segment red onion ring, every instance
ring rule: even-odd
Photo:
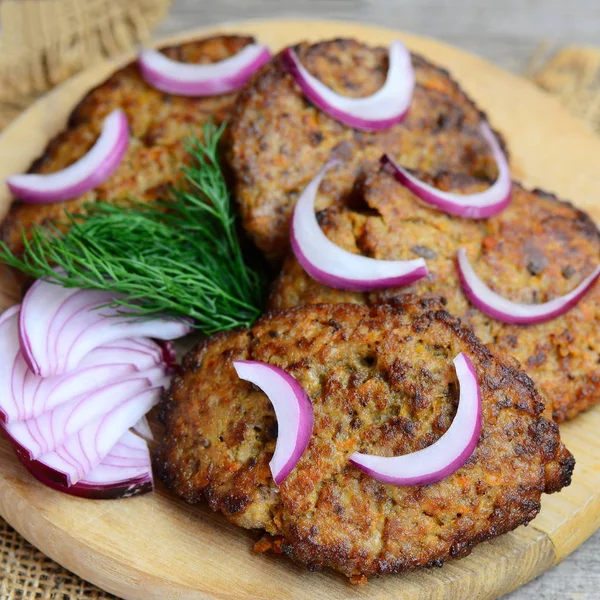
[[[120,438],[159,402],[163,390],[162,386],[145,390],[123,402],[118,406],[105,414],[102,418],[91,423],[76,434],[67,438],[63,446],[52,452],[45,454],[35,461],[36,468],[50,479],[65,486],[74,485],[95,469],[111,451]]]
[[[121,404],[144,390],[158,386],[163,386],[167,383],[163,367],[156,367],[148,372],[105,385],[88,393],[73,398],[42,414],[38,417],[22,421],[4,424],[5,431],[17,444],[27,452],[30,459],[37,459],[44,454],[54,451],[63,445],[69,437],[76,435],[90,423],[102,418],[106,414],[115,409]]]
[[[275,451],[270,464],[271,472],[276,485],[280,485],[294,468],[308,445],[313,429],[314,417],[312,404],[308,396],[299,383],[290,375],[281,369],[272,365],[257,361],[239,360],[234,361],[233,365],[240,379],[248,381],[259,387],[268,397],[274,408],[278,425],[278,435]]]
[[[138,59],[138,63],[142,76],[150,85],[164,92],[186,96],[204,96],[226,94],[242,88],[254,72],[271,59],[271,54],[267,46],[256,44],[249,44],[237,54],[220,62],[204,64],[195,64],[185,63],[173,60],[156,50],[143,50]]]
[[[16,453],[18,457],[31,474],[43,484],[58,491],[74,496],[91,499],[120,499],[151,492],[154,486],[152,473],[150,453],[144,441],[128,431],[117,443],[110,452],[98,466],[77,483],[71,486],[66,486],[58,483],[47,477],[43,469],[38,469],[35,461],[29,460],[25,454],[17,449]]]
[[[33,379],[31,386],[35,386],[31,403],[23,402],[23,410],[17,417],[5,419],[7,422],[35,418],[63,403],[86,394],[91,393],[111,383],[134,377],[136,373],[145,373],[162,363],[162,356],[156,352],[160,350],[157,344],[145,351],[138,340],[123,340],[114,344],[100,347],[92,351],[82,360],[77,370],[66,374],[48,378],[41,378],[30,371]],[[15,397],[15,403],[19,404],[19,399]]]
[[[26,294],[22,304],[19,323],[19,332],[23,356],[34,374],[46,377],[67,373],[74,370],[88,353],[98,347],[125,338],[149,336],[157,339],[172,340],[191,332],[190,323],[166,317],[149,320],[133,319],[129,317],[118,318],[119,313],[117,308],[97,308],[112,301],[114,296],[105,292],[67,288],[38,279],[31,287]]]
[[[63,375],[47,378],[42,378],[33,374],[28,368],[19,350],[18,325],[18,316],[15,314],[12,332],[0,326],[0,349],[11,348],[11,358],[0,365],[0,389],[9,389],[10,393],[3,395],[0,399],[0,422],[11,423],[35,418],[69,400],[94,391],[108,384],[133,377],[135,373],[144,372],[161,363],[162,356],[151,349],[145,350],[134,340],[124,340],[117,345],[99,347],[86,356],[76,371]],[[6,371],[10,364],[11,372]],[[8,357],[8,353],[1,356]],[[156,344],[155,349],[160,350]]]
[[[7,180],[7,184],[12,194],[25,203],[38,204],[52,203],[71,199],[81,195],[106,181],[120,165],[129,144],[129,132],[127,118],[122,109],[116,109],[108,115],[104,121],[101,133],[93,147],[79,160],[58,172],[47,174],[22,174],[10,176]]]
[[[18,320],[20,305],[16,305],[3,312],[0,316],[0,388],[3,392],[0,404],[0,420],[5,420],[7,412],[16,412],[20,409],[15,403],[14,398],[21,396],[26,370],[26,365],[19,366],[18,361],[19,356],[18,331]]]
[[[482,122],[479,127],[481,134],[489,144],[498,167],[498,176],[495,182],[485,191],[466,195],[442,191],[419,180],[406,169],[398,164],[387,154],[382,157],[382,163],[392,167],[396,179],[420,199],[446,213],[466,218],[478,219],[487,218],[499,213],[507,207],[511,200],[512,192],[512,183],[508,162],[494,133],[488,125]]]
[[[579,302],[582,297],[589,291],[600,276],[600,266],[596,267],[592,273],[582,280],[580,284],[568,294],[540,304],[524,304],[511,301],[501,296],[489,288],[477,275],[469,262],[465,248],[459,248],[457,255],[457,264],[460,281],[464,292],[469,301],[482,312],[498,320],[506,323],[527,325],[548,321],[565,313]]]
[[[319,186],[327,171],[340,161],[332,160],[326,164],[305,189],[296,203],[291,223],[290,237],[292,249],[297,259],[306,272],[314,279],[330,287],[343,290],[366,291],[407,285],[429,274],[425,262],[422,258],[412,260],[398,261],[379,260],[346,251],[329,240],[319,226],[314,210],[314,203]]]
[[[430,446],[416,452],[396,457],[385,457],[359,453],[355,453],[349,458],[352,463],[376,479],[385,483],[400,486],[425,485],[434,483],[452,474],[462,467],[472,454],[477,444],[482,427],[481,394],[476,372],[471,361],[463,352],[453,359],[460,388],[459,405],[452,424],[442,437]]]
[[[307,98],[320,109],[340,122],[351,127],[367,131],[385,130],[404,119],[410,107],[415,85],[415,77],[410,53],[399,39],[390,43],[389,56],[389,67],[385,83],[378,91],[368,97],[354,98],[337,94],[306,70],[291,47],[284,50],[282,54],[283,63]]]

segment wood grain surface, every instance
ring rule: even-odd
[[[351,587],[333,573],[311,574],[283,560],[251,554],[250,534],[232,527],[204,508],[190,508],[159,489],[156,494],[121,502],[92,502],[69,498],[38,485],[18,465],[6,443],[0,446],[0,513],[30,541],[66,567],[106,589],[127,598],[312,598],[434,598],[463,599],[497,597],[547,569],[584,541],[600,524],[600,443],[597,434],[600,424],[600,410],[593,410],[562,429],[565,440],[578,460],[573,485],[562,493],[544,498],[542,514],[529,526],[477,547],[470,557],[435,570],[398,577],[381,578],[362,588]],[[508,138],[516,169],[527,185],[541,185],[575,201],[599,219],[600,180],[597,171],[600,143],[581,123],[569,116],[556,100],[541,93],[528,82],[504,72],[483,61],[439,43],[404,35],[408,45],[449,68],[490,115],[492,121]],[[115,62],[100,65],[61,86],[5,130],[0,139],[0,181],[9,173],[21,171],[42,150],[49,136],[61,128],[69,111],[83,93],[119,65]],[[383,44],[394,36],[394,32],[367,27],[328,23],[296,23],[256,23],[235,27],[255,34],[275,47],[303,38],[317,39],[337,35],[352,35]],[[0,189],[0,207],[6,207],[8,196],[5,189]]]

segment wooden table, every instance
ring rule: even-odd
[[[168,18],[157,28],[156,37],[188,28],[228,21],[255,18],[292,16],[354,20],[398,28],[442,40],[475,53],[513,72],[524,73],[536,53],[545,45],[545,53],[567,44],[600,45],[600,2],[595,0],[462,0],[454,2],[447,0],[295,0],[175,0]],[[590,600],[600,598],[600,530],[558,566],[508,596],[506,600],[546,600],[565,599]]]

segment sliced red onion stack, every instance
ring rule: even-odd
[[[197,64],[185,63],[170,59],[161,52],[154,50],[145,50],[141,52],[138,62],[142,76],[150,85],[164,92],[186,96],[202,96],[226,94],[242,88],[253,73],[271,59],[271,53],[266,46],[258,44],[249,44],[237,54],[220,62],[204,64]]]
[[[4,425],[5,430],[12,440],[25,449],[31,459],[35,459],[62,446],[69,437],[77,433],[90,423],[98,420],[108,412],[114,409],[130,398],[147,389],[159,387],[167,384],[163,366],[155,369],[102,386],[90,393],[76,397],[35,418]]]
[[[390,261],[373,259],[346,251],[329,240],[318,224],[314,210],[315,199],[319,186],[327,171],[340,162],[333,160],[328,162],[307,186],[296,203],[292,219],[290,235],[292,249],[297,259],[307,273],[314,279],[330,287],[343,290],[366,291],[407,285],[427,275],[427,268],[424,259]]]
[[[190,331],[187,324],[162,318],[144,323],[103,316],[102,310],[93,309],[111,300],[107,295],[93,291],[69,290],[44,282],[37,282],[29,289],[22,306],[13,307],[0,316],[0,387],[4,392],[0,400],[0,414],[4,433],[12,443],[19,457],[36,478],[60,491],[84,497],[103,498],[125,497],[152,490],[152,473],[146,440],[152,437],[145,415],[159,401],[173,364],[173,351],[170,344],[161,345],[146,337],[131,338],[126,336],[156,335],[165,339],[179,337]],[[44,377],[30,368],[30,364],[50,377]]]
[[[22,452],[16,451],[18,457],[34,477],[47,486],[67,494],[84,498],[95,499],[110,499],[125,498],[145,493],[152,491],[154,486],[152,473],[150,452],[145,441],[128,430],[119,441],[105,457],[102,462],[82,479],[75,484],[70,486],[63,485],[47,477],[44,470],[39,468],[35,461],[31,461]]]
[[[386,457],[359,453],[355,453],[349,458],[352,463],[376,479],[385,483],[401,486],[424,485],[431,484],[447,477],[462,467],[472,454],[477,444],[482,427],[481,396],[477,375],[472,363],[465,353],[461,353],[453,360],[460,389],[459,405],[452,424],[442,437],[430,446],[410,454],[394,457]]]
[[[121,163],[129,144],[129,132],[127,119],[123,110],[117,109],[108,115],[104,121],[101,134],[92,148],[79,160],[58,172],[47,174],[19,174],[7,178],[7,184],[12,194],[25,203],[40,204],[52,203],[71,199],[81,195],[101,184],[111,176]]]
[[[479,127],[481,134],[489,144],[498,167],[498,176],[495,182],[485,191],[465,195],[440,190],[419,180],[406,169],[398,164],[388,155],[384,155],[381,162],[391,166],[398,181],[423,201],[447,213],[466,218],[478,219],[487,218],[499,213],[509,205],[512,193],[512,185],[509,164],[494,133],[487,123],[482,122]]]
[[[390,44],[389,55],[389,66],[386,80],[383,86],[371,96],[359,98],[347,97],[336,93],[307,71],[291,47],[283,51],[282,56],[284,64],[306,97],[320,109],[342,123],[354,128],[368,131],[385,130],[404,119],[410,107],[415,85],[415,77],[410,53],[399,39]]]
[[[472,304],[484,313],[498,320],[506,323],[527,325],[548,321],[565,313],[579,302],[582,297],[590,290],[600,276],[600,266],[596,267],[577,287],[567,294],[544,303],[536,304],[526,304],[514,302],[504,298],[489,288],[477,275],[469,262],[465,248],[460,248],[457,254],[457,264],[459,276],[464,293]]]
[[[89,352],[97,347],[120,339],[145,336],[163,340],[175,339],[192,331],[187,322],[166,318],[158,318],[145,321],[128,317],[118,317],[118,308],[99,308],[113,300],[114,296],[106,292],[68,288],[38,280],[29,289],[23,300],[19,324],[22,353],[33,373],[46,377],[67,373],[75,369]]]
[[[269,364],[257,361],[238,360],[233,365],[239,377],[256,385],[265,393],[273,405],[278,423],[278,436],[275,451],[270,464],[272,475],[276,485],[280,485],[293,469],[308,445],[312,432],[314,420],[312,404],[307,394],[296,380],[290,375],[281,369]]]
[[[99,465],[126,431],[133,427],[139,419],[153,408],[159,401],[163,390],[162,386],[147,389],[131,397],[115,408],[107,412],[102,418],[87,425],[77,433],[67,438],[63,445],[43,455],[34,461],[40,470],[46,473],[46,476],[63,485],[74,485]]]
[[[158,366],[163,360],[160,347],[154,341],[148,340],[154,347],[141,345],[138,340],[123,340],[95,349],[84,358],[77,370],[67,374],[45,378],[36,375],[28,368],[20,351],[18,333],[18,319],[14,318],[10,336],[5,335],[0,325],[0,348],[4,349],[6,343],[10,344],[10,354],[3,354],[7,360],[0,368],[0,389],[12,389],[12,393],[0,407],[0,420],[9,423],[31,419],[48,412],[57,406],[67,401],[95,391],[104,386]],[[10,371],[5,369],[4,365],[11,367]]]

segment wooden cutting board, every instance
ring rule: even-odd
[[[154,494],[121,501],[94,501],[74,499],[39,485],[18,463],[7,443],[0,442],[0,514],[29,541],[53,559],[84,578],[127,600],[214,599],[232,600],[397,599],[459,600],[497,597],[535,577],[565,557],[600,527],[600,406],[561,428],[566,443],[578,460],[572,485],[561,493],[544,497],[542,513],[528,526],[477,547],[469,557],[432,570],[371,580],[367,586],[354,587],[333,572],[311,573],[282,558],[252,553],[253,535],[231,525],[205,507],[190,507],[174,498],[160,486]],[[219,31],[254,34],[274,50],[299,40],[351,36],[373,44],[385,44],[399,35],[414,50],[448,69],[488,113],[492,122],[508,139],[516,175],[528,186],[540,186],[575,202],[600,221],[600,140],[561,107],[558,101],[535,88],[531,83],[507,73],[478,58],[437,42],[384,29],[347,23],[312,21],[255,21],[186,33],[161,42],[174,43]],[[44,148],[49,138],[62,128],[70,111],[87,90],[104,80],[111,72],[133,58],[133,54],[95,66],[70,80],[33,105],[0,135],[0,182],[9,174],[23,171]],[[15,285],[7,274],[0,275],[0,308],[15,302]],[[3,183],[0,189],[0,218],[7,208],[10,198]]]

